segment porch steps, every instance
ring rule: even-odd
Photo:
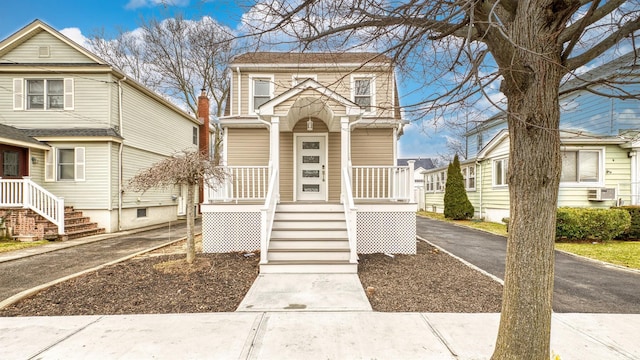
[[[76,210],[70,206],[65,206],[65,233],[62,237],[67,240],[105,233],[105,228],[98,228],[97,223],[91,221],[90,217],[85,217],[82,212]],[[42,218],[38,221],[42,221],[47,223],[47,227],[45,229],[45,237],[54,237],[58,240],[57,227],[46,220],[47,219]]]
[[[260,273],[357,273],[357,263],[349,263],[350,251],[345,217],[341,205],[329,204],[280,204],[276,209],[273,227],[267,257],[267,263],[260,265]]]

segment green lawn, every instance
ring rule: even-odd
[[[640,241],[619,241],[614,240],[601,243],[556,243],[556,249],[614,264],[635,269],[640,269]]]
[[[45,240],[38,241],[32,242],[25,242],[0,240],[0,253],[12,251],[31,247],[38,246],[49,243],[49,241]]]
[[[616,240],[603,243],[556,243],[556,249],[582,256],[602,261],[635,269],[640,269],[640,241],[614,241]],[[462,221],[445,219],[443,214],[430,212],[419,212],[418,214],[422,216],[482,230],[499,235],[506,236],[506,225],[502,224],[475,220],[466,220]]]

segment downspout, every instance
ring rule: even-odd
[[[476,174],[477,177],[479,177],[479,212],[480,218],[483,218],[483,180],[482,164],[481,161],[476,160],[475,164],[479,166],[479,170]]]
[[[123,148],[124,144],[123,125],[123,113],[122,98],[123,92],[121,82],[127,80],[126,76],[122,79],[118,80],[118,102],[119,124],[119,132],[122,139],[119,144],[118,157],[118,231],[122,231],[122,226],[121,222],[122,216],[123,192],[123,171],[122,167],[123,161]]]
[[[241,75],[240,68],[238,67],[236,67],[237,77],[238,86],[237,87],[237,100],[238,98],[237,105],[237,115],[240,115],[241,113],[241,88],[242,90],[241,81]]]

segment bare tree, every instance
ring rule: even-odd
[[[174,18],[170,18],[160,21],[156,19],[142,20],[140,28],[130,32],[120,31],[114,39],[106,39],[104,31],[91,35],[90,46],[96,54],[150,88],[176,102],[192,113],[197,115],[197,98],[202,88],[207,89],[214,101],[211,116],[222,117],[230,89],[230,78],[227,66],[231,58],[235,54],[234,37],[231,30],[219,24],[211,17],[204,17],[198,21],[184,19],[182,15],[178,15]],[[214,154],[218,154],[222,139],[216,129]]]
[[[433,95],[414,105],[409,111],[443,117],[460,105],[482,101],[496,103],[487,91],[495,81],[507,101],[506,113],[510,139],[509,175],[510,219],[502,313],[493,359],[549,359],[554,267],[554,243],[556,212],[561,165],[559,127],[560,114],[558,101],[561,82],[575,74],[576,70],[614,48],[622,41],[633,43],[640,25],[640,4],[636,1],[565,0],[405,1],[365,0],[272,0],[255,6],[248,25],[254,36],[270,40],[275,32],[283,34],[281,39],[301,42],[303,50],[360,49],[365,47],[383,52],[394,59],[400,69],[413,69],[424,83],[438,88]]]
[[[215,161],[210,161],[208,155],[197,151],[182,151],[171,156],[155,164],[151,167],[138,173],[134,177],[129,180],[128,184],[131,189],[137,191],[144,191],[156,187],[187,186],[187,197],[186,201],[187,213],[187,237],[186,260],[189,264],[193,263],[195,256],[195,242],[194,238],[195,218],[195,203],[194,199],[196,186],[203,182],[213,188],[217,187],[221,182],[224,177],[223,168],[216,166]]]

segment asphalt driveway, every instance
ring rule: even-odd
[[[640,273],[621,269],[560,252],[556,252],[553,308],[555,312],[572,313],[640,313]],[[503,280],[506,252],[506,238],[488,233],[422,217],[416,217],[417,235],[478,267]]]
[[[0,301],[1,301],[21,292],[63,277],[113,261],[159,245],[165,244],[186,236],[186,221],[180,221],[168,226],[146,231],[132,233],[107,235],[103,240],[93,241],[88,237],[86,243],[53,251],[13,260],[0,262]],[[196,231],[200,231],[199,221],[196,225]],[[55,245],[65,246],[63,242]]]

